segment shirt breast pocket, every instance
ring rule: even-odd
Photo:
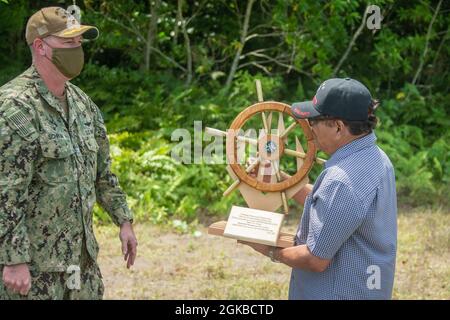
[[[42,164],[37,171],[41,179],[48,184],[69,183],[76,180],[76,170],[74,170],[74,164],[71,156],[75,152],[71,142],[69,139],[62,137],[57,137],[55,138],[50,135],[42,135],[40,138],[40,143],[42,155]]]
[[[91,180],[91,181],[95,181],[97,176],[97,155],[99,148],[99,147],[95,138],[92,134],[87,136],[83,136],[82,138],[84,149],[85,149],[83,153],[84,157],[85,164],[86,170]]]

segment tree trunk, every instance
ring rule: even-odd
[[[182,14],[182,10],[183,0],[178,0],[178,13],[181,23],[185,44],[187,61],[187,74],[186,85],[189,86],[192,80],[192,55],[190,41],[187,31],[186,26],[186,22]]]
[[[360,34],[361,34],[366,24],[366,20],[368,11],[368,7],[366,7],[361,21],[360,25],[353,36],[344,54],[341,58],[334,70],[332,76],[333,77],[335,77],[338,73],[342,65],[347,58],[351,51],[351,50]]]
[[[179,24],[183,23],[182,22],[182,4],[180,0],[178,0],[177,11],[175,24],[174,31],[173,44],[176,45],[179,31]]]
[[[160,4],[160,0],[154,0],[154,5],[152,5],[153,0],[149,0],[150,12],[151,15],[148,28],[145,52],[145,71],[149,71],[150,70],[152,49],[154,45],[156,33],[157,33],[158,11]]]
[[[238,49],[236,52],[225,86],[225,91],[227,92],[229,90],[239,64],[239,61],[245,44],[248,32],[249,23],[251,15],[252,9],[253,3],[254,5],[255,0],[248,0],[245,16],[243,26],[241,32],[240,44]]]
[[[442,2],[442,0],[440,0],[436,8],[431,21],[428,27],[426,38],[425,47],[420,59],[420,64],[416,72],[412,81],[412,84],[415,85],[418,81],[424,65],[426,56],[427,55],[429,42],[431,36],[432,30],[433,25],[439,12]]]

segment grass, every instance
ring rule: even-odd
[[[97,226],[96,231],[101,248],[99,262],[103,275],[106,289],[105,299],[287,299],[290,268],[284,265],[274,263],[245,246],[241,245],[230,239],[206,235],[206,227],[200,227],[201,236],[195,237],[189,234],[178,234],[164,227],[147,224],[136,224],[135,229],[139,242],[138,255],[135,265],[131,270],[127,270],[120,254],[120,245],[118,237],[118,229],[113,226]],[[403,210],[398,217],[398,244],[397,263],[393,299],[450,299],[450,212],[443,210]],[[294,231],[297,223],[291,218],[283,230]]]

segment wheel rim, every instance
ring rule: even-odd
[[[279,192],[284,191],[294,186],[305,178],[314,164],[316,153],[316,148],[313,139],[313,135],[309,126],[305,120],[301,119],[296,119],[292,113],[289,105],[278,102],[267,101],[254,104],[244,110],[235,118],[230,127],[226,141],[226,152],[229,165],[241,182],[243,182],[256,189],[265,192]],[[300,126],[307,140],[307,151],[303,160],[304,162],[300,169],[291,177],[281,182],[271,183],[260,181],[250,176],[241,165],[237,163],[236,136],[236,132],[241,129],[248,120],[255,115],[266,111],[276,111],[289,116]],[[283,145],[279,143],[278,147],[283,150]],[[267,139],[268,143],[273,139]],[[269,132],[266,136],[271,136]]]

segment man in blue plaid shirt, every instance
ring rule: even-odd
[[[378,102],[373,100],[368,89],[361,83],[353,79],[330,79],[322,83],[312,101],[292,104],[293,114],[299,118],[308,119],[317,147],[327,153],[330,157],[314,185],[307,185],[293,198],[305,206],[295,240],[295,246],[283,249],[245,242],[259,252],[292,267],[289,294],[289,299],[391,299],[394,277],[397,241],[397,205],[394,169],[388,157],[376,144],[376,137],[373,131],[377,122],[374,112]]]

